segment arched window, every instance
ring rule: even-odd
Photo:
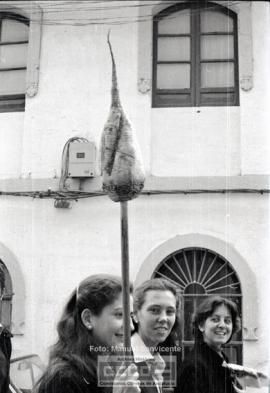
[[[4,263],[0,260],[1,265],[4,271],[5,277],[5,288],[3,296],[0,302],[0,320],[3,325],[7,327],[11,330],[11,323],[12,303],[12,295],[13,297],[12,283],[11,278],[9,272]]]
[[[202,248],[185,248],[170,255],[162,261],[154,273],[153,277],[162,277],[170,280],[179,287],[183,296],[183,303],[181,312],[182,332],[181,331],[183,350],[183,358],[192,346],[194,342],[192,333],[191,322],[192,315],[201,301],[206,297],[214,295],[219,295],[234,301],[238,306],[241,318],[242,308],[242,304],[241,285],[236,273],[228,261],[215,252]],[[242,364],[242,333],[240,330],[225,347],[230,360]]]
[[[25,17],[17,14],[6,12],[0,12],[0,112],[19,111],[23,111],[25,106],[26,76],[27,62],[29,27],[29,20]]]
[[[216,106],[239,105],[238,72],[237,27],[237,15],[229,9],[215,3],[204,1],[193,1],[188,3],[177,4],[163,10],[154,17],[153,26],[153,74],[152,101],[153,107],[205,106]]]

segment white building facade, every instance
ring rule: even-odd
[[[233,298],[239,304],[244,332],[233,339],[231,355],[248,366],[266,370],[269,363],[270,306],[269,301],[269,168],[270,146],[268,125],[270,121],[269,106],[270,2],[229,1],[203,2],[162,1],[90,2],[1,2],[0,6],[1,23],[0,112],[0,258],[6,269],[8,283],[2,309],[2,318],[12,325],[14,353],[39,353],[45,360],[47,347],[54,342],[56,324],[66,298],[81,279],[93,273],[121,273],[120,226],[120,206],[101,194],[101,179],[97,165],[94,177],[81,181],[70,179],[66,182],[69,191],[87,193],[87,197],[70,201],[70,208],[54,208],[54,199],[60,183],[63,146],[72,137],[85,138],[99,147],[100,137],[110,108],[111,61],[106,40],[109,28],[116,62],[121,101],[139,141],[146,172],[144,194],[129,203],[130,277],[136,284],[150,277],[166,276],[180,286],[183,294],[183,343],[185,348],[192,344],[188,322],[192,311],[201,298],[217,293]]]

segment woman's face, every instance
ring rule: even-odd
[[[141,307],[141,309],[136,312],[135,318],[138,324],[138,333],[147,347],[155,347],[166,339],[170,333],[175,322],[176,316],[176,299],[173,293],[168,290],[150,290],[146,292],[144,302]]]
[[[92,314],[90,321],[92,328],[91,330],[93,335],[94,342],[100,343],[102,345],[107,348],[115,348],[123,346],[123,316],[122,297],[122,293],[120,293],[114,302],[104,307],[101,312],[98,316]],[[133,314],[133,300],[130,295],[130,310]],[[135,330],[131,318],[130,319],[130,326],[131,330]]]
[[[214,349],[220,351],[222,345],[226,343],[231,338],[233,326],[232,321],[232,317],[230,312],[228,308],[223,304],[218,306],[214,311],[199,327],[203,335],[204,342]]]

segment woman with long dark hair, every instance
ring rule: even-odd
[[[134,292],[134,321],[135,331],[131,338],[131,344],[134,361],[138,368],[141,389],[142,393],[150,390],[154,392],[160,392],[163,382],[163,372],[167,366],[166,374],[170,376],[169,362],[165,363],[164,358],[168,359],[174,350],[176,351],[172,354],[176,357],[177,341],[179,330],[179,308],[180,302],[178,289],[170,281],[161,278],[157,278],[146,281],[136,288]],[[170,386],[170,381],[166,381]]]
[[[236,382],[230,370],[225,365],[228,360],[222,349],[224,344],[230,341],[234,333],[240,329],[240,320],[236,304],[230,300],[217,296],[207,298],[200,304],[193,318],[193,329],[195,340],[194,348],[186,357],[181,367],[177,385],[175,392],[188,393],[234,393],[237,389]]]
[[[122,289],[121,278],[110,275],[94,275],[83,280],[71,296],[65,307],[57,328],[58,334],[58,340],[51,350],[48,367],[37,386],[37,393],[93,393],[104,392],[106,385],[109,391],[115,393],[140,393],[137,368],[133,363],[127,367],[121,366],[116,375],[106,362],[106,355],[123,346],[123,328]],[[104,372],[105,367],[108,372],[105,374],[110,376],[111,380],[104,380]],[[130,329],[133,329],[132,320]],[[132,309],[132,297],[131,299],[131,311]]]

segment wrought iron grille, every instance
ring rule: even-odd
[[[224,258],[218,254],[210,250],[202,248],[185,248],[171,254],[162,261],[154,273],[152,277],[164,277],[178,286],[183,296],[183,301],[181,309],[181,319],[182,325],[180,335],[183,348],[183,357],[192,347],[194,343],[192,331],[192,316],[200,302],[206,297],[217,295],[227,298],[235,302],[238,306],[240,317],[242,313],[242,300],[241,283],[235,271],[230,263]],[[230,360],[238,363],[242,363],[242,333],[241,331],[234,335],[231,341],[226,346],[225,350]]]

